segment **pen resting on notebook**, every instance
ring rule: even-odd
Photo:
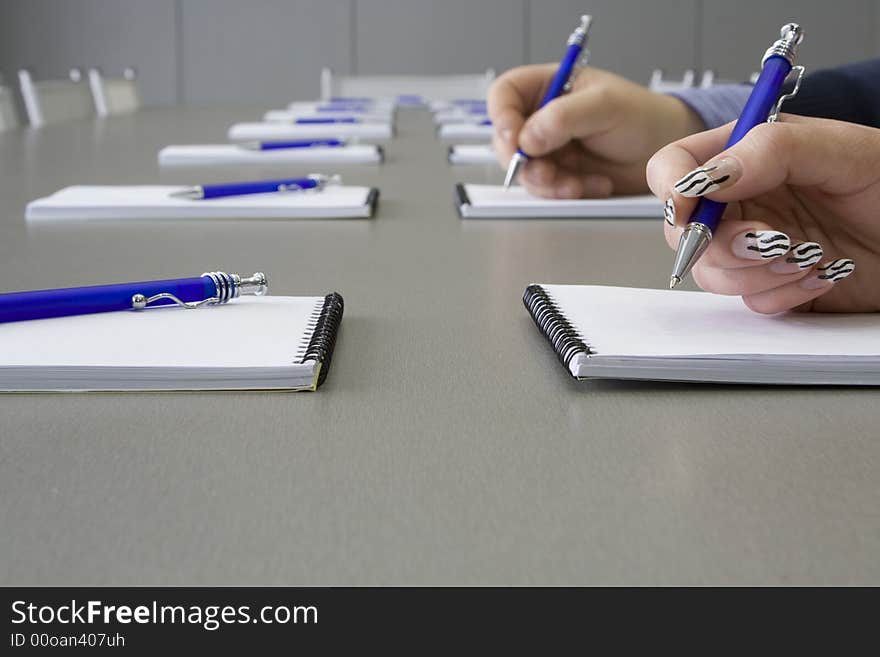
[[[200,200],[242,195],[282,192],[293,192],[313,190],[319,191],[329,184],[338,184],[342,182],[339,175],[329,176],[322,174],[310,174],[304,178],[258,181],[195,186],[171,193],[171,197]]]
[[[268,288],[268,279],[264,273],[258,272],[250,276],[221,272],[208,272],[199,277],[31,291],[0,294],[0,323],[127,310],[140,310],[160,306],[177,305],[187,309],[194,309],[202,306],[223,304],[242,295],[264,296]]]

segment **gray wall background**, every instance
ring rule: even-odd
[[[809,70],[880,55],[880,0],[809,0],[781,2],[768,0],[379,0],[0,0],[0,72],[8,85],[17,87],[16,69],[29,67],[37,79],[63,76],[71,66],[99,66],[108,74],[117,74],[128,64],[139,69],[143,99],[147,104],[228,103],[280,105],[292,99],[310,99],[319,93],[319,67],[328,65],[338,72],[360,74],[399,73],[423,74],[476,73],[493,66],[499,72],[520,64],[558,59],[565,39],[581,13],[593,13],[596,22],[590,48],[594,64],[644,83],[655,66],[678,76],[685,68],[713,68],[722,79],[743,79],[758,67],[760,56],[786,20],[799,20],[807,32],[801,60]]]

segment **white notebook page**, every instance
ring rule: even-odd
[[[600,218],[623,217],[642,217],[661,218],[663,212],[662,203],[655,197],[651,195],[624,196],[601,199],[550,199],[532,195],[523,186],[515,185],[507,189],[500,185],[468,184],[464,186],[470,203],[462,206],[461,211],[462,216],[467,218],[542,217],[593,217]]]
[[[165,186],[153,185],[131,186],[74,186],[62,189],[50,196],[30,202],[25,212],[28,220],[51,219],[56,220],[186,218],[274,218],[367,216],[371,213],[367,203],[371,189],[367,187],[329,185],[321,191],[287,192],[243,195],[201,200],[172,197],[170,193],[186,189],[186,186]]]
[[[541,285],[561,311],[599,356],[664,357],[690,357],[715,356],[758,360],[802,356],[839,360],[849,358],[880,359],[880,314],[791,313],[769,316],[757,314],[746,308],[739,297],[729,297],[700,292],[595,286]]]
[[[301,342],[311,334],[307,329],[312,314],[323,306],[324,297],[242,297],[221,305],[190,310],[172,306],[134,311],[125,311],[17,322],[0,323],[0,369],[11,367],[103,367],[238,368],[281,367],[293,365]]]

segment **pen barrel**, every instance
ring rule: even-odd
[[[313,189],[321,185],[318,180],[310,178],[246,182],[202,186],[203,199],[219,198],[230,196],[277,192],[292,189]]]
[[[336,139],[328,139],[324,140],[287,141],[283,142],[262,142],[260,145],[261,150],[292,149],[318,147],[335,147],[344,145],[343,141]]]
[[[791,71],[792,65],[788,60],[780,56],[772,56],[765,61],[760,74],[727,142],[726,149],[739,142],[754,126],[766,122],[771,110],[777,101],[786,78]]]
[[[735,125],[726,145],[725,150],[742,140],[752,128],[767,121],[768,116],[778,98],[785,80],[792,68],[792,64],[782,56],[772,56],[765,61],[760,75],[738,120]],[[699,222],[707,226],[714,234],[720,222],[727,204],[702,197],[687,223]]]
[[[319,113],[342,113],[346,112],[354,114],[368,113],[372,108],[366,105],[329,104],[327,105],[322,105],[315,108],[315,111]]]
[[[351,117],[337,118],[317,117],[313,118],[303,117],[294,120],[295,124],[353,124],[358,122],[358,119]]]
[[[50,290],[31,291],[0,294],[0,322],[8,322],[107,312],[132,309],[132,297],[138,293],[148,297],[163,293],[169,293],[186,302],[196,302],[216,295],[216,285],[210,277],[139,282]],[[167,305],[174,304],[173,300],[161,299],[149,305]]]
[[[582,44],[573,44],[568,46],[555,75],[551,82],[539,107],[543,107],[563,93],[564,88],[568,81],[583,48]]]

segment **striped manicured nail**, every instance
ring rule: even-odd
[[[734,184],[740,177],[742,172],[738,161],[730,157],[726,157],[719,160],[708,163],[691,171],[674,184],[675,191],[686,197],[696,197],[705,195]]]
[[[788,252],[790,247],[790,239],[785,233],[769,230],[759,230],[741,233],[734,238],[731,245],[731,250],[736,257],[751,260],[765,260],[775,258]]]
[[[818,289],[832,285],[847,277],[852,274],[855,268],[854,260],[842,258],[818,266],[813,274],[802,280],[800,286],[806,289]]]
[[[675,223],[675,210],[673,201],[672,197],[666,200],[664,207],[664,218],[666,223],[670,226],[674,227]]]
[[[821,259],[823,252],[821,245],[816,242],[804,242],[794,245],[784,258],[779,258],[768,266],[773,273],[786,274],[796,273],[810,268],[816,264]]]

